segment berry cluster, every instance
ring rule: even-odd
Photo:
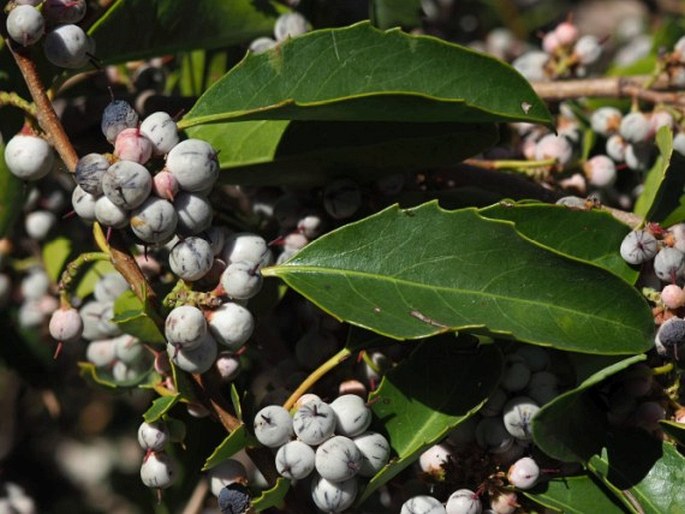
[[[643,267],[643,280],[647,296],[654,304],[655,321],[659,327],[655,340],[656,351],[663,357],[677,358],[680,350],[685,342],[685,292],[682,287],[685,280],[685,224],[677,224],[665,229],[655,224],[647,224],[644,228],[636,229],[626,235],[620,246],[620,254],[628,264]]]
[[[131,287],[117,271],[102,276],[95,285],[93,298],[85,302],[81,307],[79,311],[83,329],[80,336],[88,342],[86,349],[86,359],[98,368],[105,376],[110,375],[115,382],[125,382],[138,379],[142,374],[148,371],[150,364],[149,353],[138,338],[123,333],[118,325],[112,321],[115,300]]]
[[[145,455],[140,470],[140,477],[146,487],[158,489],[164,489],[170,487],[175,481],[177,477],[177,465],[173,458],[164,451],[166,446],[173,441],[171,435],[166,423],[162,421],[151,423],[143,422],[138,429],[138,443],[145,452]]]
[[[432,496],[420,495],[407,499],[402,508],[401,513],[428,512],[457,514],[482,512],[485,495],[493,513],[512,514],[519,506],[516,490],[528,490],[536,484],[541,471],[532,456],[535,451],[532,441],[532,421],[540,407],[558,396],[561,391],[561,380],[558,373],[564,369],[559,363],[553,363],[550,351],[539,347],[523,345],[506,355],[505,368],[500,384],[476,415],[470,417],[449,433],[442,442],[431,447],[421,454],[418,461],[421,476],[430,483],[454,488],[444,504]],[[493,473],[494,468],[509,469],[508,473]]]
[[[25,46],[33,45],[45,36],[43,43],[43,51],[48,61],[55,65],[63,68],[76,69],[84,67],[90,61],[94,59],[95,43],[77,23],[85,17],[87,4],[85,0],[15,0],[6,19],[6,28],[9,35],[16,43]]]
[[[269,405],[260,410],[254,418],[254,432],[259,442],[268,447],[276,449],[275,464],[280,475],[292,480],[303,480],[316,470],[311,486],[312,497],[317,507],[324,512],[341,512],[353,505],[358,489],[358,477],[371,478],[389,461],[390,447],[384,436],[376,432],[367,431],[372,421],[372,412],[361,397],[354,394],[341,395],[329,404],[321,400],[317,395],[307,394],[300,399],[293,415],[279,405]]]

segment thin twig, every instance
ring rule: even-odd
[[[202,477],[196,485],[185,507],[182,512],[182,514],[200,514],[204,506],[204,501],[209,489],[209,483],[207,478]]]
[[[585,97],[623,98],[640,100],[651,103],[665,103],[674,105],[685,106],[685,93],[678,91],[669,91],[670,84],[667,75],[662,75],[655,79],[649,75],[618,77],[609,77],[586,79],[540,82],[531,82],[536,93],[545,101],[560,101]]]
[[[336,367],[342,362],[351,356],[351,352],[349,348],[345,347],[327,360],[311,373],[298,387],[285,402],[283,406],[286,410],[290,410],[301,396],[318,382],[323,376]]]
[[[57,151],[68,170],[73,173],[78,160],[78,156],[65,131],[47,95],[34,62],[26,52],[15,43],[9,39],[4,42],[10,50],[22,74],[36,107],[36,117],[41,128],[47,135],[52,145]]]

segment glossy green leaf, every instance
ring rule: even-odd
[[[221,182],[250,185],[268,185],[319,186],[342,174],[363,183],[388,173],[422,170],[430,167],[449,166],[475,154],[492,145],[497,139],[496,127],[491,124],[417,123],[250,121],[202,125],[188,130],[189,136],[207,140],[218,152],[223,172],[220,177]]]
[[[674,421],[660,420],[660,426],[663,431],[682,447],[685,447],[685,424],[673,422]]]
[[[23,182],[11,173],[7,167],[4,158],[0,158],[0,238],[7,237],[14,224],[22,212],[21,208],[24,200],[24,186]],[[5,146],[0,137],[0,155],[4,155]]]
[[[211,455],[206,460],[202,469],[204,472],[218,465],[246,447],[249,441],[246,426],[242,424],[227,436],[215,449]]]
[[[629,266],[621,257],[618,250],[623,239],[630,229],[608,213],[596,210],[576,210],[557,205],[521,203],[512,205],[501,203],[478,211],[487,218],[513,221],[517,231],[524,236],[562,253],[594,264],[614,273],[633,285],[638,278],[638,271]]]
[[[536,415],[533,421],[533,438],[538,447],[549,456],[562,461],[586,462],[594,455],[599,453],[606,442],[607,430],[606,414],[598,405],[595,399],[588,393],[588,389],[632,365],[645,359],[645,355],[641,354],[618,361],[610,360],[606,357],[586,356],[577,356],[576,362],[583,361],[583,367],[577,368],[579,386],[566,392],[544,406]]]
[[[180,399],[179,393],[167,396],[161,396],[155,399],[143,416],[144,421],[148,423],[152,423],[157,421],[163,417]]]
[[[51,281],[55,283],[59,281],[62,272],[72,250],[72,245],[71,240],[65,237],[59,237],[45,243],[42,248],[42,258],[45,269]]]
[[[408,28],[421,27],[422,8],[420,0],[372,0],[370,3],[370,18],[373,24],[381,29],[385,29],[397,26]]]
[[[363,220],[340,228],[314,241],[285,263],[262,271],[263,275],[280,277],[291,287],[334,316],[358,326],[398,339],[420,338],[453,330],[470,330],[511,337],[525,342],[585,353],[624,354],[645,351],[652,346],[653,319],[646,301],[633,287],[607,271],[547,250],[519,236],[512,223],[483,218],[474,208],[447,212],[431,202],[412,209],[403,209],[393,206]]]
[[[286,495],[290,488],[290,480],[280,477],[277,480],[275,485],[269,489],[263,491],[251,501],[253,507],[256,512],[260,512],[272,507],[279,508],[282,504]]]
[[[275,2],[268,0],[255,1],[251,0],[203,0],[199,2],[195,0],[118,0],[94,25],[89,32],[96,39],[98,59],[106,63],[120,62],[200,48],[218,48],[236,44],[245,44],[260,36],[271,35],[276,17],[287,9]]]
[[[656,140],[659,154],[654,164],[647,174],[644,184],[644,189],[636,201],[634,212],[648,221],[664,223],[664,225],[669,225],[674,216],[680,216],[673,210],[679,210],[681,214],[685,212],[682,208],[678,209],[679,205],[685,204],[685,158],[673,150],[673,135],[670,129],[663,126],[656,135]]]
[[[95,285],[100,278],[106,274],[115,270],[113,266],[109,261],[99,260],[92,264],[80,279],[75,291],[76,296],[82,299],[93,293]]]
[[[587,514],[593,512],[605,514],[623,514],[629,511],[614,498],[610,491],[590,475],[577,476],[554,478],[541,484],[531,491],[524,492],[525,496],[545,507],[567,514]]]
[[[635,432],[615,433],[609,447],[599,456],[593,457],[587,468],[613,490],[619,500],[634,512],[642,514],[685,514],[685,458],[670,443],[662,443],[646,432],[636,430]]]
[[[118,297],[114,304],[114,316],[113,321],[119,325],[122,330],[126,333],[136,337],[143,342],[152,343],[165,344],[166,340],[153,320],[146,312],[142,303],[132,291],[127,291]]]
[[[426,340],[409,357],[385,375],[379,387],[370,397],[375,418],[381,422],[394,454],[390,462],[371,479],[358,501],[363,502],[371,493],[394,477],[418,458],[421,452],[442,438],[451,430],[478,410],[487,399],[496,386],[502,371],[502,356],[497,346],[489,345],[474,349],[461,349],[455,336],[448,335]]]
[[[366,21],[348,27],[315,31],[290,40],[263,54],[250,54],[209,89],[179,123],[179,127],[186,128],[195,125],[229,120],[270,119],[336,121],[463,122],[523,121],[551,123],[550,114],[527,81],[506,64],[484,54],[431,37],[409,35],[395,29],[384,32],[373,27]]]

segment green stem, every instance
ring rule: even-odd
[[[37,113],[35,104],[29,102],[17,94],[13,92],[0,91],[0,107],[7,106],[12,106],[22,110],[28,115],[35,119]]]
[[[315,370],[305,379],[291,395],[283,405],[286,410],[290,410],[301,396],[312,387],[326,374],[352,355],[351,351],[348,347],[344,347]]]
[[[542,168],[554,166],[556,163],[556,159],[551,159],[531,161],[527,160],[493,160],[467,159],[463,163],[475,167],[493,170],[502,170],[507,169],[522,170]]]
[[[85,264],[97,261],[109,261],[110,257],[106,253],[100,252],[90,252],[82,254],[73,261],[68,264],[63,272],[59,283],[60,295],[66,294],[73,285],[75,280],[81,272]]]
[[[674,366],[673,362],[668,362],[668,363],[658,367],[652,368],[652,372],[655,376],[668,374],[669,373],[674,370]]]

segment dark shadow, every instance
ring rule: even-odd
[[[656,461],[662,457],[662,442],[643,430],[636,429],[611,432],[607,435],[607,450],[609,465],[608,480],[619,489],[628,489],[640,483],[648,474]]]

